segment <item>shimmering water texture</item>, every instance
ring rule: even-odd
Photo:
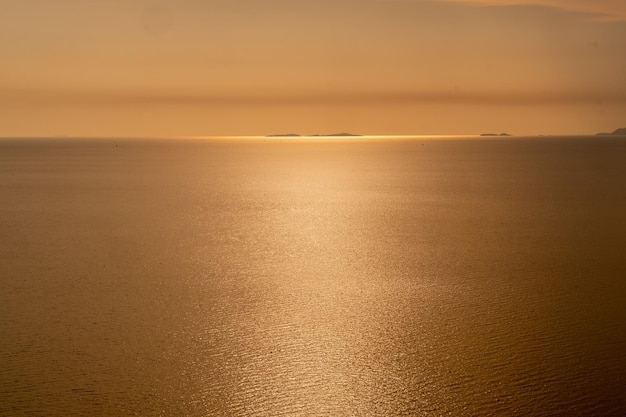
[[[447,416],[626,416],[626,138],[553,137],[549,138],[417,138],[133,140],[111,139],[0,139],[0,416]]]

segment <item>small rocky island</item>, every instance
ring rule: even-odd
[[[614,131],[610,133],[597,133],[598,136],[626,136],[626,128],[619,128]]]
[[[496,136],[496,137],[499,136],[501,137],[512,136],[511,134],[505,133],[504,132],[499,134],[493,133],[484,133],[479,136],[493,137]]]
[[[343,132],[343,133],[323,134],[316,134],[310,136],[317,137],[348,137],[361,136],[361,135]]]

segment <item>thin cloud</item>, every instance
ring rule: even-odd
[[[0,89],[0,102],[11,103],[12,107],[20,106],[29,107],[59,107],[138,106],[142,107],[161,106],[226,107],[328,106],[362,106],[447,105],[520,106],[553,105],[626,105],[626,91],[507,91],[495,92],[473,91],[390,91],[309,93],[291,94],[248,94],[244,93],[220,94],[153,93],[103,92],[75,92],[23,89]]]
[[[615,20],[626,21],[626,1],[622,0],[438,0],[441,1],[486,6],[540,6],[549,7],[572,12],[589,14],[594,18],[600,20]]]

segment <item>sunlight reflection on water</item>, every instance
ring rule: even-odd
[[[623,315],[625,265],[619,250],[626,244],[625,143],[601,139],[429,140],[403,138],[390,140],[127,140],[115,148],[109,140],[1,142],[0,167],[1,226],[9,238],[0,242],[0,314],[7,319],[0,322],[0,414],[13,415],[474,415],[621,414],[626,408],[620,394],[626,366],[622,353],[626,343]]]

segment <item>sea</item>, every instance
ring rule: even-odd
[[[252,137],[168,138],[0,138],[0,416],[626,416],[626,137],[596,136],[490,137],[413,137],[272,138]]]

